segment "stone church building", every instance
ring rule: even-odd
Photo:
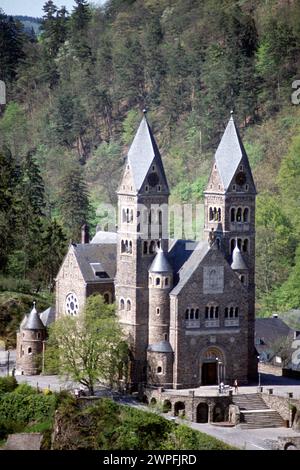
[[[205,204],[204,236],[199,236],[199,242],[168,239],[168,210],[169,188],[160,153],[148,121],[144,115],[129,151],[122,179],[118,189],[118,226],[117,233],[99,231],[90,242],[87,227],[83,227],[82,244],[71,244],[56,279],[56,318],[65,315],[78,315],[82,311],[86,298],[93,293],[101,293],[108,302],[115,302],[118,318],[131,347],[130,381],[133,388],[143,383],[171,388],[186,388],[223,382],[231,385],[236,378],[241,385],[257,375],[257,360],[254,347],[255,295],[254,271],[255,267],[255,205],[256,191],[247,155],[232,115],[229,121],[215,155],[207,187],[204,194]]]

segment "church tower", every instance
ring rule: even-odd
[[[248,363],[248,378],[255,377],[256,373],[256,365],[254,347],[255,298],[255,210],[256,190],[248,158],[233,117],[231,116],[215,155],[214,161],[205,195],[205,231],[208,239],[209,233],[213,230],[218,246],[224,253],[226,258],[241,281],[248,288],[248,342],[249,346]]]
[[[156,254],[158,247],[167,252],[168,244],[168,206],[169,189],[160,154],[151,129],[145,115],[144,116],[129,150],[122,179],[118,191],[118,225],[117,270],[115,282],[115,291],[119,320],[122,327],[130,343],[132,356],[130,372],[131,388],[136,388],[138,383],[146,381],[149,309],[149,299],[148,270]]]

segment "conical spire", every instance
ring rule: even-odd
[[[247,270],[248,268],[244,260],[241,252],[237,244],[236,245],[233,251],[232,257],[232,261],[231,268],[234,270]]]
[[[37,312],[35,304],[37,303],[33,302],[33,307],[28,317],[28,319],[23,329],[30,330],[41,330],[45,329],[45,327],[40,318]]]
[[[168,189],[168,185],[163,166],[160,153],[151,129],[146,117],[146,112],[143,117],[128,153],[128,162],[132,172],[135,189],[139,191],[154,161],[160,171],[163,185]]]
[[[149,269],[149,272],[158,273],[172,272],[172,268],[165,255],[162,249],[160,248],[159,248],[155,257]]]
[[[241,162],[249,175],[251,184],[255,191],[255,187],[247,155],[238,130],[233,117],[233,111],[231,111],[231,116],[215,154],[215,160],[225,191],[227,190]]]

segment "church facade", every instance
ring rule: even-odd
[[[236,380],[243,385],[257,376],[257,362],[254,345],[255,297],[255,207],[256,191],[247,155],[232,115],[229,121],[215,155],[205,195],[205,213],[204,236],[199,236],[200,241],[170,240],[168,233],[168,210],[169,188],[160,153],[148,121],[144,115],[129,151],[118,192],[118,228],[116,233],[98,232],[90,242],[85,228],[82,235],[82,243],[71,245],[56,279],[56,317],[80,314],[88,296],[96,292],[102,294],[107,302],[115,302],[119,321],[131,348],[130,379],[133,390],[141,383],[175,389],[195,387],[223,382],[231,384]]]

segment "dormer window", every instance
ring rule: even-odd
[[[99,278],[100,279],[108,279],[109,277],[108,273],[105,271],[101,263],[90,263],[90,265],[94,273],[95,277]]]

